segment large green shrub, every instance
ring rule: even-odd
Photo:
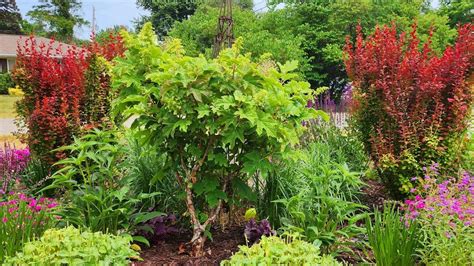
[[[278,237],[267,237],[263,236],[259,243],[250,247],[241,245],[239,251],[228,260],[221,263],[222,266],[231,265],[322,265],[326,266],[337,265],[343,265],[330,256],[326,255],[320,256],[318,247],[298,239],[288,240],[284,240]]]
[[[123,58],[118,59],[113,69],[113,87],[120,93],[113,106],[113,114],[120,120],[136,117],[132,127],[138,131],[136,136],[146,142],[155,144],[158,152],[167,155],[168,165],[174,172],[177,180],[186,195],[185,201],[194,231],[192,241],[194,255],[202,255],[204,243],[210,227],[218,217],[224,201],[231,202],[254,198],[246,182],[247,176],[258,171],[265,172],[273,167],[273,163],[284,157],[291,157],[291,147],[297,144],[304,129],[301,122],[315,117],[319,112],[305,107],[313,93],[307,82],[299,81],[297,75],[290,72],[297,68],[297,62],[290,62],[283,65],[265,66],[252,62],[249,56],[240,54],[242,40],[237,40],[233,48],[222,51],[216,59],[209,60],[203,57],[186,57],[179,40],[170,40],[159,46],[150,24],[146,24],[138,36],[123,35],[128,50]]]
[[[130,246],[131,238],[124,236],[116,236],[97,232],[94,233],[86,231],[82,232],[80,230],[70,226],[62,229],[48,229],[39,240],[26,243],[22,251],[15,256],[7,259],[4,265],[130,265],[130,258],[138,258],[138,253],[132,250]]]
[[[11,88],[15,87],[15,85],[11,77],[10,73],[0,73],[0,94],[8,94],[8,89]]]

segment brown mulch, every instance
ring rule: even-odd
[[[360,198],[362,203],[368,207],[372,211],[377,208],[379,209],[383,209],[384,202],[390,199],[389,195],[384,186],[381,182],[373,179],[363,180],[367,184],[362,190],[361,196]]]
[[[187,253],[180,254],[180,246],[181,246],[190,240],[191,232],[183,232],[172,235],[160,241],[148,248],[143,250],[140,255],[144,261],[132,263],[135,265],[145,266],[154,265],[200,265],[219,265],[220,262],[229,258],[238,250],[238,246],[245,244],[245,241],[243,233],[244,231],[243,227],[238,227],[236,226],[223,231],[219,229],[212,232],[213,236],[213,241],[209,240],[206,241],[206,255],[202,257],[196,258],[191,256]]]

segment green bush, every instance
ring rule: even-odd
[[[144,209],[142,202],[156,195],[158,193],[142,193],[132,188],[133,180],[122,174],[127,170],[123,166],[123,159],[125,155],[125,149],[120,134],[115,131],[103,131],[95,129],[80,138],[76,138],[72,144],[60,149],[69,151],[70,157],[62,160],[56,164],[63,167],[52,176],[53,183],[44,189],[63,189],[65,193],[65,205],[60,212],[64,220],[76,226],[89,228],[94,232],[99,231],[116,234],[123,231],[133,232],[136,225],[163,214],[158,212],[149,212]],[[149,243],[144,239],[136,238],[135,240]]]
[[[313,95],[310,85],[293,72],[299,67],[296,61],[266,66],[251,61],[250,55],[241,53],[242,39],[237,39],[232,48],[221,51],[216,59],[184,56],[184,51],[179,40],[171,39],[158,46],[151,24],[146,24],[138,36],[122,34],[128,50],[123,58],[118,59],[113,69],[113,87],[120,94],[113,104],[113,113],[116,119],[124,121],[131,117],[135,117],[132,127],[144,143],[153,143],[158,153],[167,156],[167,164],[173,172],[186,196],[186,204],[193,231],[192,243],[194,255],[202,255],[209,229],[218,218],[225,201],[230,203],[252,200],[254,196],[247,184],[248,177],[258,172],[266,172],[275,166],[272,162],[291,157],[293,149],[299,142],[299,138],[304,131],[303,121],[315,118],[326,113],[305,107]]]
[[[8,257],[4,265],[102,265],[130,265],[129,258],[137,258],[138,254],[130,248],[131,237],[123,236],[117,236],[101,233],[81,232],[80,230],[70,226],[62,229],[48,229],[39,240],[26,243],[22,251],[17,253],[15,257]]]
[[[261,182],[264,186],[258,208],[263,217],[268,217],[271,223],[278,227],[280,225],[284,231],[296,232],[304,234],[307,240],[321,246],[322,252],[336,254],[347,249],[343,244],[345,239],[353,237],[365,231],[356,223],[366,216],[360,213],[365,207],[358,203],[357,196],[363,184],[359,173],[351,171],[345,163],[339,163],[334,160],[331,155],[332,148],[325,144],[316,142],[311,144],[302,151],[304,159],[294,162],[287,162],[270,177]]]
[[[377,265],[383,266],[400,265],[415,265],[416,250],[419,245],[419,238],[420,234],[418,225],[414,222],[410,222],[406,224],[400,213],[395,206],[386,205],[382,212],[376,209],[372,221],[372,217],[367,217],[366,224],[367,232],[370,246],[371,246]]]
[[[15,87],[15,85],[11,77],[10,73],[0,73],[0,94],[8,94],[8,89],[11,88]]]
[[[320,256],[318,247],[298,239],[294,239],[291,241],[282,239],[278,237],[267,237],[263,236],[259,243],[250,247],[241,245],[239,251],[228,260],[222,262],[221,266],[232,265],[323,265],[327,266],[334,265],[343,265],[330,256],[326,255]]]

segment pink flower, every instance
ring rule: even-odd
[[[7,217],[3,217],[2,220],[3,223],[5,223],[9,220],[8,219]]]
[[[56,207],[58,204],[55,202],[53,202],[49,204],[48,203],[47,208],[49,208],[50,209]]]
[[[35,199],[31,199],[30,204],[29,202],[29,206],[33,208],[34,207],[35,207],[37,203]]]

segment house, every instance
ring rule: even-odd
[[[24,35],[0,34],[0,73],[8,72],[12,71],[15,65],[16,60],[17,56],[17,51],[18,43],[21,47],[32,37]],[[42,44],[48,45],[50,44],[54,52],[53,53],[55,57],[61,58],[63,53],[55,51],[58,49],[64,53],[66,52],[70,45],[42,37],[34,37],[36,42],[36,46],[40,46]]]

